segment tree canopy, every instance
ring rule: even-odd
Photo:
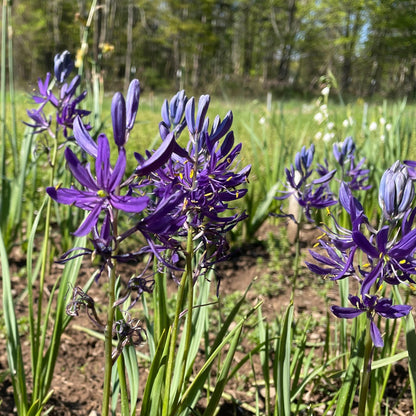
[[[324,75],[331,74],[332,86],[345,95],[369,97],[375,94],[387,97],[405,95],[413,98],[416,94],[416,0],[201,0],[197,2],[190,0],[98,0],[88,35],[88,61],[94,63],[112,88],[125,86],[131,78],[138,77],[145,88],[155,91],[174,87],[198,90],[218,91],[225,89],[230,92],[255,94],[269,89],[285,93],[307,94],[322,88]],[[53,0],[46,2],[39,0],[14,0],[12,7],[15,77],[20,84],[31,83],[51,68],[53,55],[66,49],[75,55],[80,48],[92,1]]]

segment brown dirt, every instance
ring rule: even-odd
[[[78,329],[79,326],[92,327],[91,323],[84,315],[72,320],[63,337],[53,383],[54,393],[49,403],[53,408],[50,414],[57,416],[92,416],[100,413],[103,373],[103,342],[86,334]],[[291,287],[291,277],[292,271],[288,266],[293,260],[293,248],[289,248],[284,255],[267,252],[266,240],[272,235],[279,236],[280,229],[269,225],[259,233],[257,241],[234,250],[230,260],[220,266],[218,272],[221,278],[220,294],[222,298],[237,292],[243,293],[252,281],[258,277],[247,297],[248,304],[254,304],[260,299],[264,299],[263,314],[270,323],[280,316],[288,304]],[[309,342],[317,345],[325,341],[324,319],[327,313],[327,303],[324,296],[334,301],[337,297],[337,290],[334,284],[321,282],[311,284],[311,279],[315,279],[303,266],[300,280],[295,295],[295,319],[304,316],[311,316],[316,323],[308,336]],[[227,398],[223,400],[219,416],[239,415],[244,416],[253,415],[247,409],[255,404],[256,388],[253,379],[251,364],[242,367],[239,377],[231,382],[226,388]],[[406,362],[401,362],[394,366],[387,388],[390,406],[395,403],[393,415],[413,415],[410,387],[403,394],[402,389],[407,383],[407,371]],[[7,378],[0,383],[0,416],[15,415],[11,381]],[[327,391],[335,391],[338,387],[330,380],[326,380],[327,384],[306,392],[303,400],[311,405],[323,401]],[[20,294],[25,287],[19,274],[19,269],[24,267],[24,258],[16,253],[10,258],[15,294]],[[8,368],[6,355],[4,334],[0,334],[0,374]],[[237,353],[236,360],[240,360],[253,344],[248,338],[243,338],[241,347]],[[302,236],[305,256],[310,242],[316,237],[316,232],[311,230]],[[100,284],[92,287],[90,294],[95,299],[103,296],[103,289]],[[61,268],[55,264],[46,287],[52,287],[56,274],[61,272]],[[30,362],[28,341],[23,337],[22,342],[25,362]],[[19,316],[27,316],[27,310],[24,300],[16,306]],[[87,260],[80,279],[85,281],[91,271]],[[319,407],[304,414],[321,415],[324,409]],[[260,387],[260,399],[264,400],[264,389]],[[148,348],[144,345],[140,347],[145,354]],[[146,378],[146,371],[141,371],[142,379]],[[169,286],[174,291],[174,282],[170,282]],[[258,368],[259,364],[256,360],[253,365]],[[276,267],[276,261],[281,264]]]

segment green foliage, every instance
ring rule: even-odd
[[[106,86],[114,89],[127,84],[131,76],[139,76],[145,88],[159,91],[172,88],[223,93],[237,86],[240,95],[257,94],[271,90],[292,94],[316,93],[320,86],[320,76],[331,69],[339,81],[339,90],[350,96],[394,96],[407,95],[414,99],[415,83],[412,57],[416,48],[414,38],[415,16],[408,12],[414,5],[412,1],[375,0],[369,1],[358,0],[343,2],[328,0],[317,2],[310,0],[237,0],[166,1],[156,0],[120,0],[116,2],[107,1],[95,10],[90,29],[94,34],[86,42],[99,72],[105,74]],[[53,68],[45,66],[57,52],[67,49],[75,54],[82,38],[91,3],[84,0],[76,2],[57,0],[46,2],[38,0],[16,0],[11,2],[11,15],[13,19],[13,34],[19,54],[15,75],[20,85],[25,87],[41,74]],[[95,75],[93,71],[87,74],[93,83]]]

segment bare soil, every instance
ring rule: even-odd
[[[268,226],[260,232],[256,241],[233,250],[230,260],[218,267],[218,273],[221,278],[220,293],[221,299],[236,293],[243,293],[252,281],[257,278],[247,296],[247,303],[254,305],[259,299],[263,299],[263,315],[270,323],[283,313],[288,304],[291,290],[291,279],[293,271],[289,266],[294,262],[294,247],[289,247],[285,253],[270,253],[270,245],[266,243],[272,233],[278,244],[280,228]],[[79,330],[80,325],[91,329],[92,324],[84,315],[72,320],[67,330],[63,336],[53,384],[54,393],[47,407],[54,406],[49,415],[62,416],[90,416],[99,415],[101,404],[102,384],[104,372],[103,357],[104,353],[103,342]],[[304,316],[312,316],[315,324],[308,336],[310,343],[317,345],[323,344],[326,336],[324,323],[327,312],[328,301],[335,301],[338,295],[336,286],[330,282],[317,281],[317,277],[311,275],[302,265],[300,277],[295,294],[295,319],[300,319]],[[223,416],[241,415],[248,416],[253,414],[249,409],[255,405],[256,391],[258,387],[264,409],[264,392],[261,382],[257,381],[259,388],[254,382],[252,368],[249,362],[242,367],[239,376],[228,385],[218,415]],[[386,390],[386,396],[389,400],[390,415],[414,415],[408,378],[406,360],[394,365]],[[7,416],[16,414],[10,379],[7,378],[0,382],[0,416]],[[25,267],[25,259],[18,253],[14,253],[10,260],[13,276],[14,291],[17,299],[24,289],[24,280],[19,270]],[[328,391],[335,391],[339,386],[328,380],[327,384],[306,392],[302,400],[311,407],[316,403],[324,402]],[[5,346],[5,334],[0,332],[0,375],[8,368]],[[317,233],[312,230],[303,234],[303,257],[307,256],[307,249],[315,239]],[[240,360],[253,345],[250,339],[243,338],[235,359]],[[57,276],[61,271],[61,266],[54,265],[46,285],[51,290]],[[89,262],[86,258],[79,282],[86,281],[92,271]],[[103,296],[102,282],[93,286],[89,294],[95,299]],[[16,306],[17,314],[22,317],[28,316],[24,297]],[[22,337],[22,343],[25,362],[30,363],[30,352],[27,338]],[[308,413],[301,414],[321,415],[324,409],[316,407]],[[147,345],[139,346],[143,353],[147,353]],[[175,290],[175,284],[172,280],[169,284],[171,291]],[[146,369],[140,372],[144,381],[146,377]],[[276,257],[281,264],[276,266]],[[259,366],[258,361],[254,361],[254,366]],[[204,407],[203,399],[199,406]]]

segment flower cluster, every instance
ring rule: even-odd
[[[312,256],[319,264],[306,262],[310,270],[333,280],[352,278],[359,282],[359,295],[350,295],[349,300],[353,307],[332,306],[331,311],[339,318],[353,318],[365,312],[370,322],[370,333],[375,347],[383,347],[382,336],[374,320],[375,315],[390,319],[406,316],[412,308],[407,305],[394,305],[391,299],[385,297],[388,287],[403,284],[410,285],[414,283],[413,277],[416,273],[416,260],[414,256],[416,249],[416,230],[413,226],[416,210],[412,206],[414,198],[414,183],[408,167],[398,161],[382,175],[379,190],[379,204],[382,211],[381,223],[377,229],[372,227],[359,201],[354,197],[350,187],[344,183],[340,186],[339,199],[340,203],[349,216],[351,226],[347,228],[339,225],[334,217],[335,230],[325,229],[326,238],[319,241],[320,251],[311,251]]]
[[[87,93],[85,90],[77,96],[77,90],[81,82],[81,77],[76,74],[68,84],[67,80],[75,66],[68,51],[64,52],[55,56],[54,61],[54,82],[51,81],[51,73],[47,73],[45,80],[38,78],[38,88],[32,96],[33,101],[39,106],[34,109],[27,110],[27,114],[31,120],[27,125],[34,128],[36,133],[38,133],[46,131],[52,138],[56,139],[58,134],[58,130],[62,130],[63,135],[65,139],[70,139],[75,119],[87,116],[90,112],[79,107],[80,103],[85,99]],[[52,117],[45,113],[45,108],[49,104],[54,108],[56,127],[52,126]],[[54,83],[57,87],[58,91],[55,95],[52,90]],[[90,126],[86,123],[85,128],[90,129]]]
[[[153,275],[155,270],[168,266],[172,273],[183,270],[181,261],[199,252],[193,272],[193,280],[227,256],[228,247],[225,234],[244,218],[245,214],[235,213],[229,204],[245,195],[250,166],[239,169],[236,161],[243,145],[235,144],[234,133],[230,130],[233,118],[231,111],[221,120],[217,115],[211,126],[207,115],[210,99],[208,95],[201,96],[196,110],[194,97],[188,99],[183,91],[178,92],[170,101],[165,101],[162,107],[162,120],[159,125],[161,142],[157,150],[143,154],[133,153],[137,163],[133,171],[126,175],[127,157],[126,147],[130,133],[134,126],[139,105],[140,85],[139,80],[132,80],[125,100],[121,93],[116,93],[113,98],[111,108],[114,148],[105,134],[99,134],[95,141],[81,118],[85,114],[77,114],[72,122],[74,139],[78,149],[91,158],[92,164],[85,164],[77,155],[77,151],[67,147],[64,152],[67,166],[77,184],[67,188],[58,185],[46,188],[48,195],[58,203],[75,206],[89,213],[74,232],[76,236],[90,236],[92,247],[75,247],[63,255],[59,261],[63,263],[79,256],[87,254],[100,259],[98,278],[105,268],[112,270],[117,262],[139,260],[146,253],[148,260],[140,274],[131,278],[127,284],[126,294],[114,302],[114,307],[121,307],[134,292],[134,298],[128,309],[132,307],[143,293],[152,292],[154,284]],[[134,343],[142,339],[141,326],[119,323],[117,332],[120,336],[120,346],[116,352],[117,356],[126,342]],[[91,301],[78,290],[68,310],[75,315],[83,305],[96,321]],[[71,66],[66,54],[55,60],[55,70],[57,81],[63,83],[70,71]],[[122,252],[122,242],[135,233],[140,233],[147,243],[132,252]],[[46,101],[52,98],[45,86],[37,99]],[[192,253],[187,253],[183,243],[192,235]],[[186,130],[189,138],[182,144],[180,135]],[[126,221],[119,221],[122,214],[126,214]],[[112,158],[112,147],[117,154]],[[152,268],[152,259],[157,265]]]
[[[335,162],[335,169],[329,169],[329,162],[325,159],[323,164],[318,164],[313,169],[313,164],[315,152],[315,147],[313,144],[307,149],[304,145],[295,157],[295,162],[286,171],[286,186],[287,190],[283,192],[284,195],[275,198],[279,200],[285,199],[293,195],[306,216],[307,220],[313,222],[313,214],[312,209],[321,209],[337,204],[337,200],[335,196],[336,192],[333,188],[334,183],[338,186],[342,183],[347,185],[352,191],[369,189],[370,185],[367,184],[369,176],[369,170],[363,168],[365,160],[363,157],[358,163],[355,161],[356,155],[356,147],[352,137],[347,137],[344,142],[333,144],[333,155]],[[318,177],[312,179],[313,174]],[[339,178],[335,177],[338,173]]]

